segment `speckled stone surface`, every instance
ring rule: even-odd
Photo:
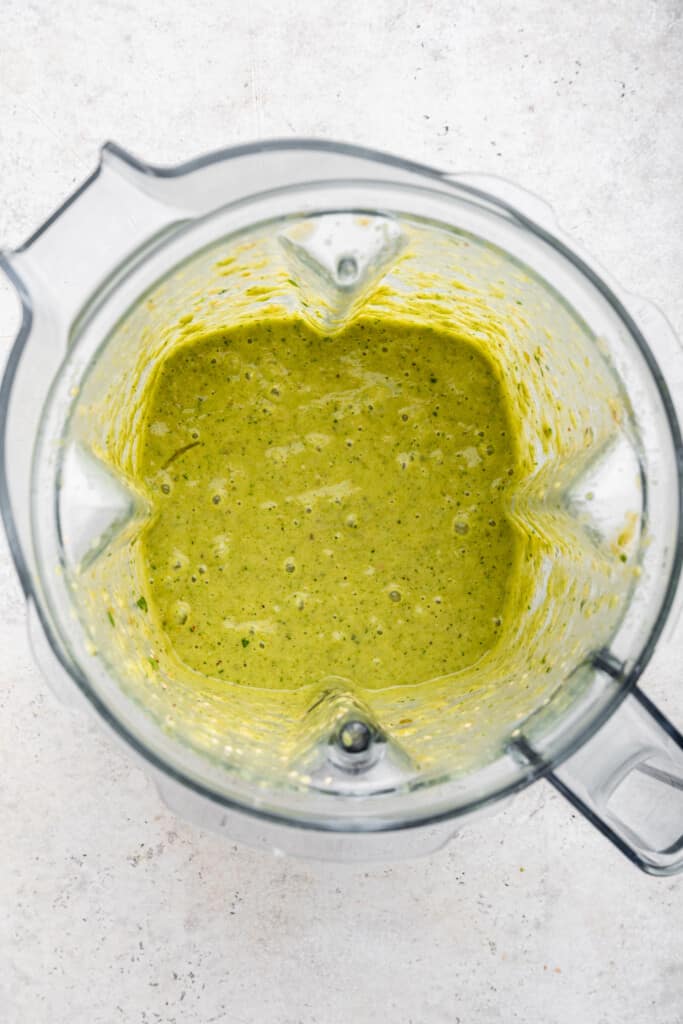
[[[0,1015],[1,1024],[349,1024],[513,1024],[680,1024],[683,1020],[683,879],[655,880],[642,876],[542,783],[527,791],[500,815],[468,829],[440,853],[419,861],[361,867],[287,861],[230,844],[173,818],[139,769],[98,730],[56,703],[32,662],[26,638],[23,602],[3,538],[0,553]],[[683,8],[678,0],[552,4],[544,0],[409,3],[400,1],[193,3],[4,0],[0,14],[0,242],[17,245],[94,166],[98,145],[109,137],[151,161],[173,163],[223,145],[270,136],[321,136],[367,144],[450,169],[500,173],[550,200],[562,222],[627,288],[655,299],[683,335],[683,117]],[[683,626],[678,627],[647,670],[643,686],[681,726]],[[18,323],[17,302],[4,280],[0,286],[0,356],[7,353]]]

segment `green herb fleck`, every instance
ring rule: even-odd
[[[144,612],[148,612],[148,607],[147,602],[144,596],[140,596],[136,603],[137,607]]]
[[[114,616],[111,610],[107,610],[107,616],[112,627],[115,627],[115,621]]]
[[[154,657],[149,657],[148,659],[149,663],[154,670],[158,669],[159,664],[157,659],[153,658]]]
[[[243,637],[241,640],[242,647],[244,648],[248,647],[250,642],[248,639]]]

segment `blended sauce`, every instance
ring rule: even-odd
[[[376,688],[419,682],[467,668],[496,643],[518,551],[515,531],[506,517],[506,494],[515,479],[516,449],[497,372],[482,350],[456,334],[391,319],[360,319],[328,338],[301,321],[272,318],[201,337],[175,351],[160,367],[143,426],[139,482],[150,495],[155,513],[141,540],[148,587],[144,600],[182,662],[205,675],[258,687],[295,688],[334,675],[349,678],[361,687]]]

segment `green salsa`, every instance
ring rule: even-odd
[[[154,513],[141,538],[146,591],[139,604],[164,632],[178,659],[204,675],[255,687],[296,689],[334,674],[369,689],[417,683],[459,671],[477,661],[500,637],[506,596],[517,564],[517,535],[505,514],[517,467],[515,438],[497,371],[480,346],[455,333],[383,317],[359,319],[329,337],[298,319],[272,318],[201,335],[174,351],[161,366],[145,411],[138,482],[149,495]]]

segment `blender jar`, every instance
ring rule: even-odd
[[[370,151],[322,142],[283,141],[226,150],[173,169],[152,168],[108,143],[95,173],[18,251],[2,253],[2,267],[19,292],[24,316],[0,389],[2,435],[0,497],[6,530],[26,598],[33,651],[48,680],[65,702],[89,706],[146,766],[172,809],[232,836],[306,855],[352,858],[397,856],[429,850],[449,839],[464,820],[544,776],[641,868],[661,875],[683,868],[683,738],[635,686],[674,610],[681,564],[681,438],[676,414],[682,374],[678,344],[665,320],[651,304],[620,292],[564,237],[544,203],[499,179],[446,174]],[[498,643],[470,668],[424,683],[373,688],[331,673],[322,679],[298,680],[291,692],[202,677],[181,665],[148,616],[140,614],[140,565],[136,543],[154,511],[134,483],[148,375],[197,332],[267,317],[299,317],[331,335],[361,314],[471,331],[501,374],[519,432],[521,470],[506,511],[521,536],[532,538]]]

